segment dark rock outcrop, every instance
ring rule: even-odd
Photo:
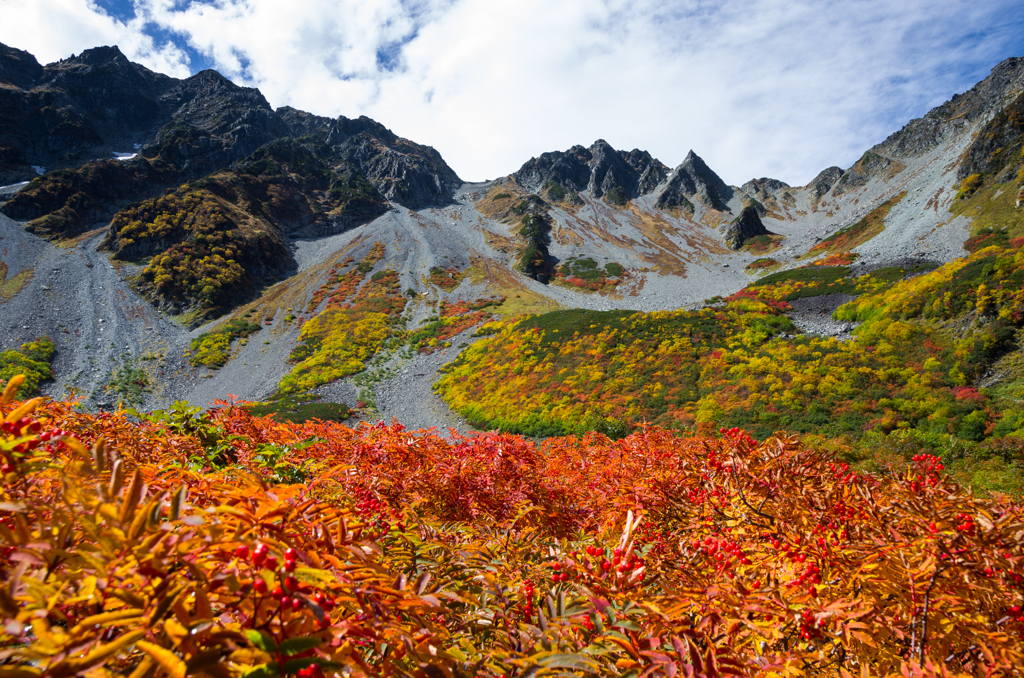
[[[958,180],[974,174],[993,175],[998,182],[1010,181],[1015,178],[1021,162],[1021,151],[1024,146],[1024,94],[1021,94],[987,123],[980,131],[964,155],[962,163],[958,169]]]
[[[530,160],[512,175],[513,179],[527,190],[536,193],[554,184],[568,190],[578,192],[587,190],[596,198],[604,197],[609,203],[622,204],[638,196],[650,193],[664,178],[667,168],[647,152],[636,149],[629,152],[619,151],[610,146],[606,141],[599,139],[589,148],[575,146],[564,152],[549,152]]]
[[[976,121],[990,115],[1007,104],[1009,97],[1014,96],[1024,89],[1024,57],[1008,58],[996,66],[987,77],[965,93],[955,95],[947,102],[933,109],[921,118],[912,120],[899,131],[891,135],[884,141],[870,150],[876,153],[893,158],[910,157],[922,154],[934,148],[944,139],[961,132]]]
[[[807,186],[811,190],[814,197],[814,201],[817,201],[837,184],[844,174],[844,170],[836,166],[831,166],[820,172]]]
[[[300,229],[304,236],[334,233],[380,216],[388,200],[412,209],[448,204],[460,180],[434,149],[403,139],[370,118],[334,120],[287,108],[274,111],[258,89],[237,86],[211,69],[182,80],[156,74],[128,61],[115,46],[85,51],[81,56],[39,68],[30,55],[12,50],[0,51],[0,66],[19,87],[0,88],[0,113],[18,113],[0,117],[0,177],[11,182],[34,177],[31,165],[72,166],[62,176],[48,174],[32,184],[3,207],[5,215],[33,221],[32,229],[51,238],[76,235],[96,222],[110,218],[122,206],[234,166],[274,141],[303,136],[325,170],[339,175],[332,187],[311,184],[300,190],[331,191],[349,196],[344,209],[304,216]],[[109,157],[112,149],[122,149],[141,144],[139,155],[119,168],[109,160],[94,160],[83,165],[82,159]],[[59,102],[59,113],[39,106],[52,100]],[[66,149],[59,159],[45,150],[52,147]],[[59,115],[65,122],[50,125],[46,115]],[[321,200],[309,194],[298,202],[313,204]],[[26,90],[35,78],[43,83]]]
[[[845,172],[836,184],[832,194],[836,196],[863,186],[867,184],[869,180],[875,177],[889,178],[904,170],[907,167],[897,160],[890,159],[872,151],[868,151],[849,169]]]
[[[87,50],[78,56],[41,66],[27,53],[0,45],[0,79],[11,86],[0,88],[0,160],[9,179],[12,170],[10,158],[26,163],[20,167],[22,180],[35,176],[32,165],[55,169],[78,166],[90,160],[111,157],[112,151],[126,151],[153,135],[170,117],[170,111],[160,103],[160,97],[177,81],[128,61],[116,47],[103,47]]]
[[[771,235],[760,219],[756,205],[749,205],[742,210],[738,217],[731,222],[721,227],[724,241],[730,249],[737,250],[749,239],[762,235]]]
[[[791,187],[784,182],[769,178],[761,178],[759,179],[753,179],[745,183],[740,187],[742,191],[751,197],[761,201],[765,201],[774,196],[780,191]]]
[[[25,51],[0,44],[0,81],[21,89],[31,89],[43,76],[44,70],[33,55]]]
[[[692,212],[692,200],[695,198],[709,208],[726,212],[728,202],[733,194],[733,190],[725,184],[723,180],[709,168],[702,159],[690,150],[682,164],[673,171],[656,204],[661,209],[681,209]]]

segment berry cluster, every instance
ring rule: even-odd
[[[728,576],[732,576],[732,568],[737,564],[749,565],[751,562],[736,541],[725,538],[719,539],[709,535],[702,541],[698,540],[694,542],[694,548],[700,553],[716,561],[716,567],[719,572],[725,572]]]
[[[972,535],[976,527],[976,523],[971,515],[964,513],[958,513],[957,516],[958,523],[956,526],[957,531]]]
[[[796,579],[788,584],[795,587],[806,585],[809,595],[813,596],[817,596],[817,585],[822,582],[820,567],[815,563],[812,562],[807,564],[805,569]]]
[[[849,464],[845,462],[841,462],[839,463],[829,463],[828,468],[835,476],[836,481],[840,484],[846,484],[857,481],[859,475],[855,472],[851,472]]]
[[[804,640],[808,641],[820,635],[820,620],[816,619],[813,613],[808,609],[803,609],[797,616],[797,621],[799,625],[798,635]]]
[[[287,548],[284,552],[284,563],[279,571],[277,557],[270,552],[267,544],[261,543],[252,550],[251,557],[248,545],[242,544],[237,547],[234,555],[241,560],[249,559],[253,567],[259,570],[265,569],[275,571],[279,585],[271,590],[265,577],[257,571],[253,575],[253,589],[260,597],[269,595],[270,599],[277,601],[281,614],[287,611],[298,612],[308,605],[310,600],[308,587],[297,579],[294,574],[300,554],[293,548]],[[326,628],[331,623],[328,615],[334,607],[334,601],[317,591],[312,594],[312,599],[326,614],[320,623],[321,628]]]
[[[399,531],[404,530],[405,526],[399,513],[395,510],[386,506],[380,499],[366,492],[361,500],[355,504],[355,512],[367,520],[367,526],[371,532],[380,533],[387,533],[394,525]]]
[[[939,475],[945,468],[940,458],[934,455],[926,454],[921,454],[912,456],[912,460],[921,474],[911,476],[908,481],[908,485],[911,491],[915,493],[919,493],[927,487],[933,487],[937,485],[940,477]]]
[[[570,573],[561,571],[562,567],[562,563],[559,560],[551,564],[551,568],[555,571],[552,575],[552,581],[556,583],[565,582],[571,579]]]
[[[722,427],[719,431],[729,442],[735,446],[739,446],[749,448],[756,447],[757,444],[755,440],[745,432],[737,427],[727,428]]]
[[[297,671],[298,678],[324,678],[324,674],[322,669],[319,664],[312,664]]]
[[[42,423],[33,417],[22,417],[18,420],[0,422],[0,433],[16,438],[28,437],[7,451],[3,450],[3,462],[0,466],[0,473],[6,474],[16,471],[19,461],[30,453],[40,448],[51,455],[64,445],[64,440],[73,437],[69,432],[61,428],[56,428],[44,431]]]
[[[534,601],[535,593],[533,582],[529,579],[525,579],[521,588],[521,591],[525,599],[525,603],[520,608],[524,618],[528,622],[533,619],[535,611]]]
[[[582,558],[579,552],[574,551],[570,554],[570,558],[579,560],[584,572],[600,580],[610,579],[620,586],[630,583],[637,583],[643,580],[646,572],[646,566],[642,559],[630,547],[626,549],[615,547],[610,552],[606,549],[598,546],[589,546],[584,550],[589,558]],[[559,581],[566,581],[571,577],[564,572],[559,576]],[[559,566],[566,569],[572,567],[574,561],[570,561]]]

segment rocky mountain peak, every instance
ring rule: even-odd
[[[0,43],[0,82],[5,82],[22,89],[31,89],[43,76],[44,70],[33,55],[25,51],[9,47]]]
[[[880,155],[896,158],[918,156],[936,147],[943,139],[959,133],[975,122],[991,116],[1024,90],[1024,57],[1012,57],[1001,62],[992,69],[990,75],[963,94],[956,94],[950,100],[926,113],[923,117],[912,120],[901,129],[870,150]]]
[[[647,152],[636,149],[628,152],[616,150],[605,139],[598,139],[588,148],[577,145],[564,152],[550,152],[531,159],[512,175],[519,184],[531,192],[539,192],[544,186],[556,183],[563,188],[573,191],[588,191],[595,197],[605,199],[615,204],[623,204],[634,197],[650,193],[664,178],[667,168]]]
[[[101,46],[85,50],[78,57],[72,56],[65,63],[80,63],[91,66],[98,66],[117,61],[127,64],[131,63],[124,55],[116,45],[114,46]]]
[[[749,205],[742,210],[738,217],[731,222],[722,226],[723,238],[730,249],[737,250],[749,239],[762,235],[770,235],[760,218],[757,207],[753,205]]]
[[[844,170],[837,166],[831,166],[821,171],[806,187],[812,190],[816,200],[829,191],[841,179],[844,174]]]
[[[753,179],[745,183],[740,187],[743,192],[750,196],[763,201],[778,191],[792,188],[787,184],[779,180],[764,177],[759,179]]]
[[[727,204],[732,196],[733,192],[716,173],[712,171],[702,159],[691,149],[683,161],[670,175],[667,183],[658,199],[657,206],[663,208],[679,208],[695,198],[709,208],[721,211],[727,211]]]

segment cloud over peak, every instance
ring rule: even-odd
[[[772,176],[794,184],[805,183],[827,164],[851,165],[864,150],[955,92],[969,88],[1003,58],[1024,53],[1024,20],[1011,0],[996,0],[980,5],[960,0],[910,0],[897,4],[882,0],[671,0],[304,0],[133,0],[0,0],[0,42],[28,50],[47,62],[99,44],[118,44],[127,56],[155,70],[181,77],[209,65],[241,84],[259,87],[274,106],[289,105],[323,115],[371,116],[406,137],[435,146],[462,177],[479,180],[510,173],[531,156],[604,137],[616,148],[644,148],[671,166],[679,163],[691,146],[730,183],[741,183],[752,176]]]

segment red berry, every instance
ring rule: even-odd
[[[297,612],[301,609],[303,605],[303,601],[298,598],[293,598],[291,602],[291,607],[293,611]]]
[[[298,552],[293,548],[287,548],[284,553],[284,557],[287,559],[293,560],[297,558]]]
[[[292,599],[288,596],[283,596],[280,600],[280,602],[282,609],[286,609],[292,606]]]
[[[236,557],[241,558],[247,558],[249,554],[249,549],[247,545],[242,544],[237,547],[235,553]]]
[[[254,550],[255,555],[261,555],[265,557],[268,553],[269,549],[266,544],[261,543],[256,546],[255,551]]]
[[[557,570],[561,569],[562,564],[560,562],[556,562],[551,565],[552,569]]]
[[[284,564],[284,568],[286,572],[293,572],[296,567],[296,560],[286,559]]]
[[[299,588],[299,583],[294,576],[289,575],[285,579],[285,585],[291,590],[295,590]]]
[[[276,587],[272,592],[272,596],[276,599],[281,600],[285,598],[285,594],[284,590],[280,587]]]
[[[274,570],[277,568],[277,559],[272,555],[266,557],[264,565],[267,569]]]
[[[258,576],[254,581],[254,588],[256,592],[262,595],[267,593],[268,587],[265,580]]]

